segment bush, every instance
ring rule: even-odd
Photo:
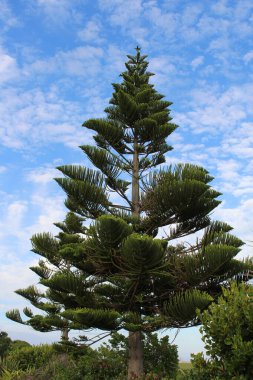
[[[126,379],[126,365],[124,359],[120,354],[113,350],[105,346],[101,346],[98,351],[94,350],[87,355],[80,357],[78,365],[81,373],[83,377],[79,379],[92,380],[94,379],[99,380],[109,380]]]
[[[164,379],[167,378],[169,379],[175,377],[176,373],[178,369],[178,355],[177,346],[170,344],[168,336],[164,336],[159,341],[157,334],[153,333],[154,334],[147,334],[147,335],[144,341],[144,355],[145,373],[155,373],[158,380],[157,374]]]
[[[233,283],[229,289],[223,289],[222,297],[219,297],[218,302],[210,305],[208,309],[199,315],[202,325],[201,330],[205,344],[206,353],[209,359],[205,359],[202,353],[196,355],[192,355],[192,369],[181,378],[185,380],[249,380],[253,379],[253,289],[251,285],[239,284]]]
[[[24,347],[32,347],[30,346],[32,345],[27,342],[22,340],[15,340],[11,342],[10,350],[12,351],[13,350],[18,350]]]
[[[213,380],[220,379],[220,377],[217,377],[217,370],[214,365],[212,361],[209,361],[204,358],[203,353],[199,353],[195,355],[193,353],[191,362],[192,368],[186,371],[182,371],[177,378],[177,380]]]
[[[51,345],[41,345],[37,346],[22,346],[21,348],[17,348],[10,351],[6,360],[6,367],[10,370],[20,370],[25,371],[32,368],[37,369],[43,366],[45,366],[52,357],[54,353],[54,351]]]
[[[70,342],[63,345],[51,345],[29,346],[29,344],[17,342],[9,353],[6,362],[5,376],[4,380],[94,380],[125,380],[127,376],[127,369],[128,351],[127,338],[115,332],[108,344],[103,344],[96,351],[86,346],[79,347]],[[144,348],[144,361],[146,374],[143,376],[143,380],[167,380],[172,378],[175,379],[178,362],[177,347],[170,344],[167,337],[164,337],[159,340],[156,334],[146,334],[143,340]]]
[[[239,379],[241,375],[245,379],[253,379],[253,290],[252,286],[243,284],[238,285],[234,282],[230,289],[223,289],[223,294],[219,299],[217,304],[213,304],[200,316],[203,326],[201,330],[205,344],[206,353],[212,360],[212,364],[216,369],[219,376],[224,379]]]

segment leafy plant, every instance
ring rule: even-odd
[[[222,377],[230,379],[234,378],[239,379],[239,376],[243,376],[247,379],[253,379],[253,289],[251,285],[239,284],[233,283],[230,288],[223,288],[223,293],[216,304],[212,304],[200,317],[203,326],[201,330],[203,334],[203,341],[205,342],[206,354],[212,359],[212,366],[217,367],[217,373],[221,373]]]
[[[201,330],[205,344],[206,353],[208,358],[204,357],[203,352],[192,356],[192,369],[181,379],[190,380],[212,380],[216,379],[225,380],[249,380],[253,378],[253,289],[251,285],[239,284],[233,282],[229,288],[223,288],[222,294],[216,303],[211,304],[207,310],[198,314],[203,325]]]
[[[45,365],[52,357],[54,353],[53,347],[50,345],[42,345],[38,346],[26,346],[10,351],[6,360],[6,365],[7,369],[14,371],[15,370],[19,370],[26,371],[29,369],[36,369],[41,367]]]

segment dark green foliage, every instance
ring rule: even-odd
[[[63,312],[62,315],[68,319],[72,320],[80,324],[86,328],[94,327],[94,325],[102,330],[115,330],[118,326],[117,320],[120,318],[120,314],[115,311],[111,310],[101,309],[97,309],[95,310],[91,308],[83,308],[79,309],[70,309]]]
[[[15,292],[21,295],[30,301],[33,306],[45,312],[46,316],[39,314],[34,314],[30,308],[26,307],[22,311],[29,320],[22,320],[19,310],[15,309],[6,313],[7,317],[19,323],[30,325],[35,329],[44,332],[74,328],[80,328],[79,324],[68,321],[60,316],[60,312],[65,308],[64,303],[74,307],[78,304],[73,301],[73,295],[63,294],[62,289],[71,289],[78,294],[83,294],[83,287],[82,278],[75,275],[69,271],[68,258],[74,259],[77,263],[83,258],[83,248],[82,243],[84,239],[79,235],[86,232],[86,228],[82,226],[84,219],[70,212],[66,216],[65,221],[56,225],[62,230],[55,238],[50,234],[43,233],[32,236],[33,251],[37,253],[41,252],[41,256],[46,260],[40,260],[37,266],[29,268],[40,276],[40,284],[50,285],[47,290],[40,290],[34,286],[30,286],[25,289],[20,289]]]
[[[29,375],[29,380],[125,380],[127,371],[127,361],[128,353],[127,338],[121,334],[115,333],[109,341],[110,344],[105,344],[94,350],[89,347],[82,345],[77,351],[69,349],[64,345],[62,349],[54,345],[28,346],[15,347],[9,352],[5,366],[10,376],[20,372],[20,380],[24,379]],[[178,364],[177,346],[169,344],[167,336],[158,340],[157,334],[149,334],[144,336],[143,342],[146,373],[145,379],[153,380],[168,379],[175,378]]]
[[[201,330],[205,344],[207,358],[201,353],[192,356],[191,364],[192,368],[181,380],[212,380],[216,379],[225,380],[249,380],[253,378],[253,292],[252,285],[248,285],[232,283],[231,287],[227,289],[223,288],[222,296],[205,311],[201,314],[199,314],[202,324]]]
[[[157,333],[149,333],[143,335],[143,343],[144,363],[145,373],[150,376],[153,375],[150,379],[154,377],[156,380],[163,379],[174,379],[177,373],[178,369],[178,357],[177,346],[170,344],[168,336],[165,336],[159,339]],[[128,349],[128,339],[124,335],[117,333],[113,333],[109,341],[110,342],[111,350],[112,351],[119,354],[124,359],[125,367],[127,369]]]
[[[210,366],[216,369],[217,373],[222,379],[241,378],[249,380],[253,378],[253,290],[251,285],[237,284],[233,283],[230,289],[223,289],[223,294],[219,299],[217,304],[213,304],[201,316],[203,339],[205,343],[206,352],[212,361]]]
[[[10,348],[12,342],[10,338],[9,338],[7,333],[3,331],[1,331],[0,334],[0,359],[3,360],[3,359],[7,354]]]
[[[204,358],[203,353],[198,353],[200,354],[192,355],[191,365],[192,363],[191,369],[180,373],[179,378],[179,380],[213,380],[224,379],[217,374],[217,368],[213,367],[212,363]],[[234,380],[238,380],[241,378],[234,378]]]
[[[12,340],[11,346],[11,350],[16,350],[20,349],[24,347],[28,347],[32,346],[27,342],[22,340],[14,340],[13,342]]]
[[[186,291],[179,293],[179,292],[172,296],[170,300],[166,301],[164,304],[165,314],[170,316],[171,319],[175,321],[176,319],[178,322],[178,326],[182,325],[189,320],[194,320],[196,317],[196,309],[204,310],[210,303],[213,300],[211,296],[206,293],[202,292],[197,289],[194,289],[190,291]]]
[[[26,370],[32,368],[39,368],[46,365],[47,363],[52,357],[54,353],[52,346],[48,345],[41,345],[39,346],[30,346],[16,347],[11,350],[8,356],[6,363],[7,368],[14,370]]]

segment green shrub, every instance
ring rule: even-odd
[[[144,356],[145,372],[151,374],[153,372],[157,379],[159,378],[168,379],[175,377],[176,373],[178,369],[178,355],[177,346],[170,344],[168,336],[164,336],[159,341],[157,334],[153,333],[154,334],[148,334],[144,340]],[[157,377],[158,374],[161,377]]]
[[[21,340],[15,340],[11,342],[10,348],[11,352],[13,350],[18,350],[24,347],[31,347],[31,343],[30,345],[28,342]]]
[[[126,365],[123,357],[118,353],[114,351],[109,349],[108,347],[103,346],[96,350],[92,351],[84,356],[79,358],[78,365],[79,370],[82,377],[79,379],[92,380],[109,380],[126,379]]]
[[[223,289],[223,294],[218,300],[217,304],[212,304],[200,317],[201,321],[203,325],[201,330],[205,344],[206,353],[211,359],[211,364],[216,370],[221,379],[253,379],[253,290],[252,286],[243,284],[238,285],[234,282],[230,289]]]
[[[63,345],[51,345],[29,346],[30,344],[16,343],[9,352],[6,362],[5,377],[3,380],[92,380],[125,380],[127,377],[127,366],[128,352],[127,339],[119,334],[115,333],[112,337],[109,344],[103,344],[96,351],[86,346],[78,347],[71,343]],[[167,337],[158,339],[157,334],[149,334],[143,339],[144,345],[144,352],[145,374],[141,380],[164,380],[175,379],[178,362],[177,347],[170,344]]]
[[[197,355],[192,354],[191,367],[190,369],[182,371],[180,371],[178,375],[177,380],[213,380],[220,379],[220,378],[216,376],[217,372],[217,370],[211,361],[206,360],[203,355],[203,353],[202,353],[195,354]]]
[[[10,351],[6,360],[6,367],[10,370],[21,370],[25,371],[32,368],[36,369],[41,367],[45,365],[52,357],[54,351],[51,345],[40,345],[38,346],[24,346],[20,348],[14,349]]]
[[[229,289],[223,289],[222,297],[219,297],[218,302],[211,304],[209,308],[201,314],[199,312],[199,317],[202,323],[201,331],[203,335],[203,339],[208,359],[205,359],[202,353],[196,355],[192,355],[192,369],[179,379],[181,380],[253,380],[253,289],[251,285],[239,284],[233,283]]]

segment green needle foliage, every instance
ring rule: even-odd
[[[165,165],[166,155],[172,148],[167,142],[167,138],[177,127],[171,120],[169,107],[171,103],[156,91],[150,79],[153,74],[148,71],[148,63],[137,46],[135,56],[128,56],[126,71],[121,74],[122,80],[121,84],[113,84],[114,91],[104,118],[87,120],[82,126],[94,132],[95,147],[84,145],[80,147],[96,169],[67,165],[58,168],[65,177],[55,179],[67,195],[66,206],[79,227],[69,232],[66,222],[58,225],[63,231],[56,238],[48,234],[37,234],[32,239],[34,251],[56,267],[56,271],[51,273],[44,263],[33,269],[41,278],[40,282],[48,289],[43,295],[33,287],[18,293],[29,299],[34,306],[46,311],[46,317],[29,315],[27,323],[42,331],[57,328],[63,323],[68,328],[86,329],[93,328],[110,331],[129,330],[129,379],[134,372],[137,376],[143,372],[141,334],[165,328],[193,326],[200,323],[195,309],[204,310],[221,292],[221,286],[234,279],[243,280],[250,264],[235,259],[243,242],[230,234],[231,227],[220,221],[211,221],[209,214],[221,203],[216,198],[221,194],[210,187],[212,178],[204,168],[192,164]],[[172,241],[193,234],[203,229],[202,237],[191,245]],[[8,317],[20,322],[20,315],[16,311],[8,313]],[[83,230],[81,218],[89,219],[91,225]],[[45,297],[49,302],[42,302],[40,297]]]
[[[83,249],[82,245],[83,239],[80,235],[87,230],[82,226],[83,218],[79,217],[73,213],[69,212],[66,217],[63,223],[58,223],[54,224],[62,231],[55,237],[48,233],[42,233],[34,235],[31,240],[33,247],[33,251],[43,257],[36,266],[29,268],[39,276],[39,284],[45,285],[50,278],[53,285],[56,278],[60,284],[63,276],[65,282],[68,273],[68,287],[74,286],[75,290],[82,287],[82,281],[79,282],[77,277],[70,270],[71,265],[68,260],[69,256],[73,259],[76,254],[81,253]],[[34,314],[30,308],[26,307],[22,310],[27,319],[23,319],[17,308],[6,313],[7,317],[19,323],[32,326],[36,330],[45,332],[62,330],[62,337],[67,339],[69,330],[83,327],[77,323],[72,322],[61,316],[61,312],[67,307],[73,307],[73,302],[74,296],[70,294],[66,294],[61,291],[61,287],[52,285],[50,288],[31,286],[25,289],[20,289],[15,292],[28,300],[29,300],[32,306],[44,312],[44,315],[38,314]]]

